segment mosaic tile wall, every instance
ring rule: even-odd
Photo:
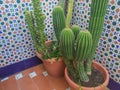
[[[29,8],[29,10],[32,10],[31,0],[0,0],[0,68],[11,64],[16,63],[25,59],[35,56],[35,51],[34,47],[33,42],[29,33],[29,31],[26,26],[25,20],[24,19],[24,15],[23,13],[25,8]],[[101,37],[95,58],[99,62],[108,69],[111,77],[116,81],[120,83],[120,0],[109,0],[109,3],[107,13],[105,19],[104,27],[103,28],[104,30]],[[91,0],[75,0],[75,4],[72,23],[77,24],[81,27],[81,30],[88,29],[89,24],[90,12],[90,8]],[[51,15],[53,7],[58,3],[58,0],[41,0],[41,4],[43,8],[43,12],[45,13],[46,17],[45,24],[46,22],[46,27],[45,32],[47,33],[48,37],[48,39],[52,39],[53,32],[52,15]]]
[[[98,61],[99,62],[109,70],[110,76],[112,78],[119,83],[120,83],[120,0],[109,0],[109,3],[106,16],[105,15],[105,20],[103,30],[103,32],[100,40],[99,43],[97,50],[97,52],[95,57],[96,61]],[[76,24],[80,26],[81,28],[81,30],[88,29],[89,24],[90,12],[91,7],[90,9],[91,0],[75,0],[75,6],[73,16],[74,14],[73,20],[72,20],[74,24]]]
[[[35,50],[32,39],[30,35],[29,31],[25,22],[24,11],[25,8],[29,8],[27,9],[32,10],[32,7],[31,0],[0,0],[0,68],[11,64],[16,63],[18,62],[32,57],[35,56]],[[54,6],[58,3],[58,0],[41,0],[41,4],[43,8],[43,11],[46,16],[46,21],[45,19],[46,27],[45,32],[47,33],[48,37],[48,39],[51,39],[53,34],[53,30],[52,19],[52,10]]]

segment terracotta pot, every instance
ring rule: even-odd
[[[43,64],[45,68],[49,74],[50,75],[54,77],[60,77],[64,76],[64,73],[65,65],[62,58],[59,58],[58,62],[57,60],[56,62],[56,58],[51,58],[53,59],[43,60]]]
[[[42,60],[42,56],[40,53],[36,52],[36,56],[41,59],[43,62],[43,64],[49,75],[53,76],[54,77],[60,77],[64,76],[64,73],[65,65],[62,58],[59,58],[57,61],[56,58],[49,59],[45,60]],[[47,41],[46,40],[45,45],[49,45],[48,46],[53,42],[51,41]]]
[[[49,75],[53,76],[54,77],[60,77],[64,76],[64,73],[65,65],[62,58],[59,58],[57,62],[56,59],[57,58],[51,58],[53,59],[42,60],[43,62],[43,64],[45,68]],[[37,57],[41,59],[42,55],[37,52],[36,53]]]
[[[102,85],[95,87],[86,87],[82,86],[82,90],[101,90],[105,90],[105,86],[106,88],[109,82],[109,75],[106,69],[100,64],[96,62],[93,62],[93,67],[100,71],[103,75],[105,79],[104,83]],[[79,90],[79,85],[75,83],[69,78],[67,68],[65,68],[65,78],[69,85],[71,89],[69,90]],[[95,88],[96,89],[94,89],[94,88]]]

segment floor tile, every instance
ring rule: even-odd
[[[23,78],[22,78],[18,80],[17,81],[19,86],[21,90],[40,90],[38,88],[29,76],[30,75],[24,74],[23,73]]]
[[[32,79],[36,84],[39,88],[39,90],[54,90],[54,88],[49,79],[47,75],[46,77],[44,76],[43,76],[42,72],[44,71],[44,67],[43,66],[39,66],[35,68],[34,67],[36,74],[37,72],[37,77],[32,78]]]
[[[43,75],[43,72],[46,71],[43,65],[39,65],[34,67],[33,67],[23,71],[15,75],[9,77],[9,79],[4,81],[1,83],[0,84],[0,90],[66,90],[67,87],[68,89],[68,85],[65,80],[64,77],[60,78],[56,78],[49,76],[49,74],[46,76]],[[15,76],[18,75],[20,75],[20,73],[24,76],[20,78],[16,78],[19,80],[16,80]],[[31,73],[33,73],[33,71],[36,75],[31,78],[29,75]]]
[[[10,76],[12,77],[9,77],[9,79],[5,81],[2,82],[2,84],[3,90],[20,90],[16,81],[15,77],[14,76]]]
[[[44,71],[45,71],[45,69],[43,65],[37,65],[37,66],[32,68],[35,70],[38,70],[39,72],[40,73]]]
[[[64,77],[58,78],[56,78],[49,76],[49,78],[51,82],[55,88],[57,90],[67,90],[65,89],[69,87],[68,86],[67,82],[66,82]]]
[[[2,83],[0,81],[0,90],[3,90]]]

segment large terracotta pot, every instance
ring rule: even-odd
[[[41,59],[43,62],[43,64],[45,68],[49,75],[53,76],[54,77],[60,77],[64,76],[64,73],[65,65],[62,58],[59,58],[57,61],[56,58],[49,59],[45,60],[42,60],[42,56],[40,53],[36,52],[36,56]],[[49,45],[48,46],[53,42],[51,41],[47,41],[46,40],[45,45]]]
[[[100,64],[96,62],[93,62],[93,67],[100,71],[103,75],[105,79],[104,83],[102,85],[95,87],[86,87],[82,86],[82,90],[105,90],[109,82],[109,75],[106,69]],[[71,89],[69,90],[79,90],[79,85],[75,83],[69,78],[67,68],[65,68],[65,78],[69,85]]]

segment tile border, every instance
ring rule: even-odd
[[[38,58],[36,56],[31,58],[30,58],[19,62],[11,65],[9,65],[5,67],[0,68],[0,79],[4,78],[19,72],[29,68],[37,65],[42,63],[42,61]]]

